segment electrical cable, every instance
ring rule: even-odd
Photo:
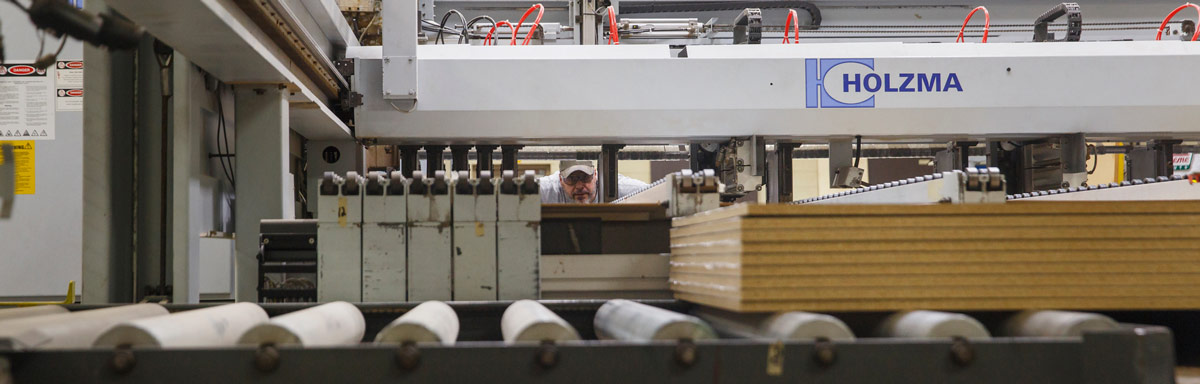
[[[505,20],[494,23],[492,27],[486,36],[483,45],[497,45],[499,44],[491,44],[493,34],[499,26],[503,25],[507,25],[510,29],[512,35],[513,45],[515,45],[516,33],[512,23],[506,20]],[[499,37],[496,38],[497,43],[499,42]]]
[[[529,45],[531,39],[539,26],[544,13],[544,6],[540,2],[530,7],[523,15],[517,24],[514,31],[513,40],[511,45],[516,45],[516,34],[519,33],[519,29],[523,24],[527,17],[531,14],[534,9],[538,9],[538,13],[531,27],[531,29],[524,38],[521,45]]]
[[[39,50],[37,54],[36,53],[35,58],[39,58],[43,56],[44,50],[44,45],[46,33],[45,30],[39,30]]]
[[[1093,174],[1096,170],[1098,166],[1099,160],[1099,155],[1098,150],[1094,144],[1090,144],[1086,146],[1091,153],[1092,151],[1093,164],[1092,169],[1086,172],[1089,175]]]
[[[1174,18],[1177,13],[1186,8],[1190,7],[1196,9],[1199,14],[1200,12],[1200,6],[1189,2],[1178,7],[1169,14],[1163,21],[1160,25],[1157,30],[1156,40],[1161,40],[1162,35],[1165,28],[1170,21]],[[1199,36],[1200,38],[1200,33],[1193,32],[1193,35],[1190,41],[1196,41]]]
[[[973,16],[976,11],[982,10],[984,13],[985,19],[982,43],[987,43],[990,27],[990,16],[988,10],[983,6],[978,6],[970,11],[964,21],[957,36],[956,42],[965,42],[964,35],[966,26]]]
[[[854,167],[858,169],[861,157],[862,141],[862,136],[857,134],[855,138],[856,142],[855,154]]]
[[[606,12],[607,12],[610,26],[609,39],[609,45],[619,45],[619,33],[617,23],[616,9],[611,5],[607,7]]]
[[[233,155],[229,148],[229,137],[223,111],[223,99],[220,86],[218,85],[216,90],[218,121],[218,144],[217,142],[218,157],[220,161],[227,180],[230,182],[231,187],[236,188],[234,166],[234,161],[231,157]]]
[[[61,53],[65,46],[65,44],[67,40],[67,35],[64,34],[60,39],[60,43],[54,54],[55,59]]]
[[[445,25],[449,18],[451,14],[457,14],[464,28],[459,31],[460,39],[460,43],[462,37],[465,32],[466,18],[462,13],[455,9],[451,9],[444,15],[439,25],[439,29],[438,33],[435,38],[435,44],[439,43],[444,44],[443,31],[446,30]]]
[[[789,9],[787,20],[785,23],[784,38],[782,42],[784,44],[789,44],[788,30],[794,25],[795,27],[795,43],[799,44],[799,29],[800,31],[798,13],[793,9]]]
[[[16,0],[8,0],[17,7],[24,12],[28,14],[29,12],[28,8],[23,5]]]
[[[478,16],[472,19],[465,24],[463,30],[464,33],[460,35],[460,39],[459,43],[461,44],[464,36],[466,37],[468,42],[470,38],[469,31],[472,26],[481,20],[486,20],[490,21],[493,26],[497,23],[493,18],[489,16],[484,15],[482,16]]]
[[[358,37],[358,40],[361,45],[363,39],[368,32],[368,31],[374,24],[378,18],[379,13],[375,13],[372,17],[362,31]]]

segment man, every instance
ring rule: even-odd
[[[539,179],[541,197],[542,203],[600,203],[597,190],[598,172],[591,161],[561,161],[560,166],[560,171]],[[646,183],[618,174],[618,197],[622,197],[633,193],[647,186]]]

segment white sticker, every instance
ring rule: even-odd
[[[82,111],[84,93],[83,89],[68,89],[60,88],[56,90],[56,109],[59,111]]]
[[[28,64],[0,64],[0,140],[51,140],[55,138],[55,107],[53,82],[45,69],[39,70]]]
[[[81,89],[84,85],[84,66],[83,61],[56,61],[54,74],[55,78],[55,87],[59,89]]]

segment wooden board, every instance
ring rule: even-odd
[[[673,225],[677,227],[733,217],[816,216],[834,217],[908,215],[906,216],[984,214],[1009,215],[1051,215],[1104,214],[1162,214],[1167,215],[1200,213],[1200,200],[1187,201],[1092,202],[1036,201],[996,204],[940,204],[914,205],[866,204],[862,205],[834,204],[758,204],[744,203],[673,219]]]
[[[739,276],[685,273],[673,273],[670,280],[680,282],[687,282],[726,287],[733,290],[748,289],[799,289],[829,287],[898,287],[1001,286],[1088,286],[1101,285],[1124,286],[1194,285],[1200,278],[1200,273],[1110,273],[1106,274],[1084,273],[1012,274],[981,275],[935,274],[866,276],[844,275],[831,275],[798,277],[788,276],[770,276],[747,278]]]
[[[997,226],[993,227],[958,228],[952,227],[927,228],[881,227],[851,229],[841,228],[827,228],[802,230],[780,229],[730,230],[693,236],[672,236],[672,242],[681,244],[698,243],[727,240],[748,243],[865,241],[938,241],[951,238],[967,238],[982,243],[986,241],[1024,240],[1083,239],[1090,238],[1125,239],[1133,241],[1148,241],[1194,237],[1198,231],[1195,226],[1145,226],[1131,227],[1117,226],[1095,227],[1018,227]]]
[[[1058,263],[1054,262],[1036,263],[973,263],[951,264],[901,264],[879,265],[836,264],[818,265],[756,265],[752,266],[717,264],[695,264],[678,262],[672,262],[671,272],[681,272],[742,275],[747,276],[793,276],[850,275],[901,275],[924,274],[997,274],[1076,273],[1200,273],[1200,262],[1128,262],[1080,263]]]
[[[970,215],[914,216],[852,217],[791,217],[747,218],[737,217],[672,228],[671,235],[675,237],[738,230],[802,230],[825,229],[868,230],[872,228],[949,228],[1026,227],[1135,227],[1144,226],[1195,227],[1200,226],[1200,215],[1123,214],[1117,215],[1072,215],[1048,218],[1044,215]]]
[[[1131,260],[1131,250],[1046,250],[1018,252],[990,250],[972,250],[967,252],[961,249],[950,251],[867,251],[770,253],[684,253],[671,255],[671,259],[680,263],[736,263],[749,266],[758,265],[858,264],[919,264],[942,263],[1017,262],[1118,262]],[[1152,252],[1137,250],[1148,254],[1135,258],[1140,261],[1197,261],[1197,256],[1193,249],[1159,249]]]
[[[1038,309],[1081,310],[1183,310],[1200,308],[1200,294],[1194,297],[1102,297],[1084,298],[1068,297],[1046,298],[982,298],[962,299],[958,298],[906,300],[887,299],[867,300],[796,300],[774,301],[746,301],[675,291],[675,297],[681,300],[699,303],[738,312],[820,311],[890,311],[923,309],[930,310],[1015,310]]]
[[[940,241],[892,241],[884,243],[878,242],[838,242],[834,243],[814,242],[743,243],[737,242],[700,242],[672,245],[672,257],[680,255],[741,254],[782,254],[803,255],[817,253],[908,253],[959,252],[977,242],[971,239],[948,239]],[[1150,253],[1168,251],[1181,251],[1191,254],[1195,254],[1196,240],[1190,239],[1163,239],[1147,242],[1131,242],[1127,240],[1107,239],[1060,239],[1046,240],[1030,239],[1021,241],[1001,242],[991,242],[986,245],[990,251],[1009,252],[1014,255],[1030,252],[1071,251],[1085,252],[1106,251],[1104,250],[1144,253]]]
[[[1087,298],[1094,297],[1183,297],[1200,296],[1194,285],[1090,285],[1068,286],[987,286],[967,285],[935,287],[827,287],[805,288],[751,288],[735,290],[722,287],[687,284],[671,284],[671,289],[677,292],[684,292],[739,299],[744,301],[775,300],[851,300],[984,298],[1040,298],[1073,297]]]

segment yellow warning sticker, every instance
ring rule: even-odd
[[[347,201],[346,197],[338,197],[338,222],[340,227],[346,227],[348,222],[347,217]]]
[[[0,141],[0,145],[7,144],[11,144],[13,148],[13,156],[15,160],[15,194],[22,195],[31,195],[35,194],[36,180],[35,169],[35,158],[34,141]],[[3,151],[0,149],[0,165],[4,164],[9,160],[4,158]]]

